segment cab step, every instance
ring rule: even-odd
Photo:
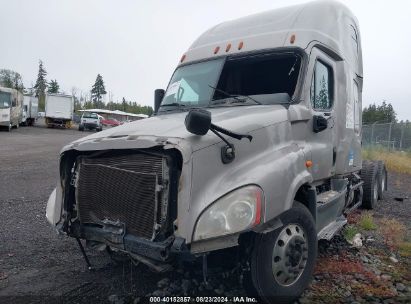
[[[317,204],[323,205],[333,201],[333,200],[341,195],[341,193],[337,191],[333,190],[331,190],[318,194],[317,197]]]
[[[347,219],[343,216],[341,216],[323,228],[317,235],[318,240],[322,239],[331,240],[333,236],[343,228],[343,226],[347,223]]]

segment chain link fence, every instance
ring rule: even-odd
[[[364,147],[371,146],[378,146],[390,149],[391,150],[406,150],[411,151],[411,123],[375,123],[367,125],[363,125],[362,130],[362,142]]]

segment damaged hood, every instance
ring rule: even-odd
[[[204,136],[198,136],[191,133],[186,130],[184,122],[186,116],[188,112],[175,112],[168,114],[164,114],[128,123],[90,135],[75,141],[63,148],[62,152],[69,149],[84,150],[122,149],[135,148],[148,148],[157,145],[165,145],[169,144],[184,147],[192,152],[220,142],[222,140],[210,131]],[[287,109],[280,105],[254,105],[252,106],[235,106],[216,108],[206,108],[212,113],[212,123],[219,126],[234,132],[246,134],[258,129],[287,120]]]

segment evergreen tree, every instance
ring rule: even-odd
[[[48,86],[48,93],[56,94],[60,92],[59,91],[60,88],[58,83],[57,80],[51,80]]]
[[[47,87],[47,82],[45,76],[46,78],[47,73],[43,66],[43,62],[39,59],[39,69],[37,78],[36,82],[34,86],[35,92],[35,96],[38,97],[39,101],[39,111],[44,111],[45,107],[45,91]]]
[[[107,93],[105,89],[104,82],[102,76],[99,74],[98,74],[94,85],[92,87],[91,94],[92,92],[92,97],[93,105],[97,108],[102,108],[104,107],[104,103],[102,101],[102,96]]]
[[[328,96],[328,91],[324,75],[322,79],[320,82],[320,89],[317,96],[316,97],[316,108],[322,109],[326,109],[329,107]]]
[[[122,99],[122,111],[127,112],[127,103],[124,97]]]

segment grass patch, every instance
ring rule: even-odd
[[[349,242],[351,242],[354,237],[358,232],[358,230],[355,226],[351,225],[347,225],[344,229],[343,231],[343,235],[345,239]]]
[[[411,242],[403,242],[399,244],[399,254],[404,257],[411,257]]]
[[[379,228],[380,232],[384,239],[385,244],[391,249],[389,250],[395,251],[399,249],[400,245],[404,242],[406,234],[406,226],[397,220],[395,219],[388,219],[386,218],[381,220]]]
[[[358,224],[362,229],[367,230],[375,230],[377,227],[375,223],[371,212],[366,212],[362,214],[358,223]]]
[[[362,151],[362,158],[365,160],[383,160],[385,163],[388,170],[399,173],[407,174],[411,174],[411,152],[395,151],[389,151],[388,149],[381,147],[365,147]]]

